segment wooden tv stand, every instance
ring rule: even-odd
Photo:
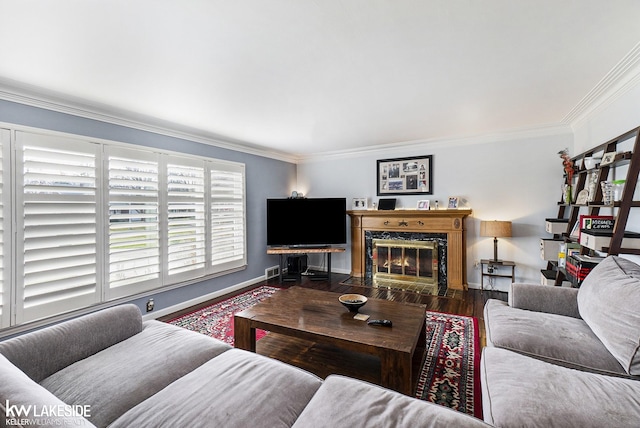
[[[339,247],[332,247],[267,247],[267,254],[276,254],[280,256],[279,267],[279,282],[282,283],[284,266],[284,257],[287,255],[300,254],[327,253],[327,272],[326,279],[331,282],[331,254],[336,253],[345,252],[345,248]],[[320,278],[325,279],[324,275],[320,277],[316,276],[316,278]]]

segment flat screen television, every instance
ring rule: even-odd
[[[306,198],[302,199],[267,199],[267,246],[325,246],[345,244],[347,239],[346,204],[346,198]]]

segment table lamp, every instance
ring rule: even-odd
[[[512,223],[509,221],[495,221],[481,221],[480,228],[480,236],[487,237],[494,237],[494,256],[492,262],[497,263],[502,262],[498,258],[498,242],[497,237],[512,237]]]

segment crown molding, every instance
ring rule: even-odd
[[[596,111],[605,107],[613,102],[634,87],[640,82],[640,41],[625,56],[594,86],[562,120],[562,123],[566,123],[572,126],[572,128],[589,117]]]
[[[248,143],[206,135],[197,130],[189,129],[176,124],[149,117],[144,117],[127,111],[115,109],[105,106],[92,105],[80,100],[73,100],[68,97],[51,93],[40,88],[30,87],[0,79],[0,100],[4,100],[43,109],[112,124],[195,142],[233,151],[294,163],[298,162],[295,155],[256,147]]]
[[[554,123],[475,135],[425,139],[376,145],[364,148],[302,154],[288,153],[270,150],[243,142],[215,136],[205,135],[200,130],[188,129],[174,123],[170,123],[105,106],[90,105],[80,100],[72,100],[68,97],[48,92],[40,88],[28,87],[12,81],[0,80],[0,99],[85,118],[192,141],[221,148],[292,163],[301,163],[333,159],[373,155],[391,151],[414,150],[424,147],[432,148],[445,146],[450,147],[553,135],[569,134],[581,122],[589,117],[596,111],[605,107],[640,83],[640,42],[608,72],[558,123]]]
[[[553,123],[528,127],[518,128],[488,133],[464,136],[426,139],[370,146],[362,149],[347,150],[319,153],[297,157],[297,162],[301,163],[342,158],[350,158],[371,155],[389,154],[390,151],[396,151],[417,150],[423,148],[432,149],[442,147],[452,147],[491,143],[568,134],[573,134],[571,127],[564,123]]]

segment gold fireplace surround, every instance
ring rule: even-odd
[[[438,285],[438,273],[437,242],[431,241],[412,241],[373,239],[373,272],[374,280],[392,280],[414,282]]]
[[[453,290],[468,290],[466,275],[466,249],[464,219],[472,213],[471,209],[447,209],[445,210],[394,210],[390,211],[378,210],[356,210],[348,211],[351,221],[351,276],[361,278],[365,277],[366,255],[365,232],[370,231],[377,231],[439,233],[447,234],[447,287]]]

